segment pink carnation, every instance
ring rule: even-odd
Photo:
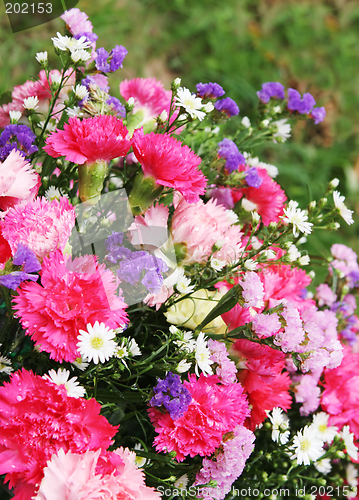
[[[248,187],[241,189],[232,189],[232,195],[234,203],[238,201],[243,197],[256,205],[256,211],[261,217],[263,223],[266,227],[272,222],[280,222],[280,217],[283,213],[284,204],[287,198],[280,185],[273,180],[265,169],[257,168],[258,174],[262,181],[260,187],[258,188],[248,186]]]
[[[122,121],[114,116],[102,115],[97,116],[81,120],[76,117],[70,118],[68,123],[64,125],[64,130],[57,130],[48,137],[44,149],[49,155],[57,158],[61,156],[65,156],[66,160],[82,165],[86,162],[92,163],[98,160],[109,161],[114,158],[126,155],[131,146],[131,140],[128,136],[128,132]]]
[[[205,204],[201,199],[195,203],[187,203],[183,198],[175,209],[171,223],[171,231],[174,244],[183,244],[185,247],[185,255],[183,255],[183,263],[188,264],[206,261],[211,256],[213,246],[216,244],[221,248],[213,254],[214,257],[224,261],[229,262],[238,260],[241,248],[241,240],[242,234],[239,226],[233,225],[236,221],[236,217],[234,213],[217,204],[216,200],[210,200]]]
[[[176,189],[183,194],[186,200],[190,203],[196,203],[199,199],[199,195],[204,195],[207,179],[198,168],[201,162],[201,158],[196,155],[189,147],[167,134],[156,134],[152,132],[149,134],[144,135],[142,130],[135,130],[133,137],[133,147],[136,157],[141,164],[145,177],[152,176],[155,180],[157,184]]]
[[[133,112],[135,113],[141,110],[143,111],[145,115],[144,120],[146,121],[154,118],[161,114],[162,111],[166,111],[169,116],[172,92],[165,90],[162,83],[154,78],[135,78],[130,80],[124,80],[120,85],[120,93],[127,102],[130,97],[133,97],[135,101]]]
[[[242,425],[249,412],[248,404],[241,385],[237,383],[225,385],[221,385],[216,375],[205,377],[202,373],[198,381],[195,375],[189,375],[189,382],[184,382],[185,387],[189,390],[192,400],[187,410],[182,417],[173,420],[168,413],[162,413],[156,408],[148,409],[150,418],[158,435],[154,441],[157,451],[176,451],[178,461],[182,461],[187,456],[210,456],[220,445],[224,434],[233,431],[237,425]]]
[[[121,500],[153,500],[161,498],[159,494],[145,485],[143,472],[135,466],[135,453],[121,447],[113,452],[108,452],[105,457],[107,472],[101,471],[101,450],[95,451],[88,451],[83,454],[77,454],[70,451],[66,453],[61,448],[58,453],[53,455],[44,470],[44,475],[37,494],[34,500],[112,500],[121,498]]]
[[[93,26],[89,19],[87,14],[81,11],[77,8],[73,8],[66,11],[60,16],[65,22],[68,28],[72,35],[76,35],[84,33],[92,33],[93,29]]]
[[[75,212],[73,207],[67,199],[63,197],[58,200],[48,201],[44,198],[37,198],[23,206],[18,205],[10,209],[1,224],[2,234],[9,244],[14,255],[19,242],[24,243],[34,252],[39,259],[43,259],[49,253],[59,248],[64,249],[75,223]]]
[[[146,250],[152,250],[161,246],[168,238],[168,227],[167,223],[169,214],[169,208],[161,204],[150,207],[143,216],[136,216],[134,221],[129,228],[129,236],[132,246],[141,245],[141,249]]]
[[[22,201],[30,201],[36,196],[41,182],[40,176],[32,168],[31,164],[23,157],[19,151],[13,150],[5,160],[3,163],[0,163],[0,210],[6,211],[8,209]]]
[[[85,330],[88,323],[92,325],[97,321],[105,323],[107,327],[116,329],[129,321],[125,310],[127,306],[123,300],[115,295],[117,286],[111,271],[105,269],[105,265],[98,265],[94,256],[87,256],[76,258],[72,263],[71,258],[65,258],[59,250],[44,258],[41,274],[41,284],[33,282],[25,282],[17,290],[19,295],[14,298],[15,309],[22,325],[41,350],[49,353],[51,358],[60,362],[64,361],[72,362],[80,356],[77,350],[77,338],[80,329]]]
[[[6,474],[5,480],[10,482],[10,488],[15,488],[15,500],[29,500],[35,492],[36,485],[42,480],[44,467],[53,454],[62,449],[66,451],[70,450],[75,453],[83,453],[87,450],[105,449],[112,444],[112,438],[116,432],[117,428],[110,425],[104,416],[99,415],[102,406],[94,399],[86,400],[82,398],[69,397],[65,388],[23,369],[14,373],[9,383],[5,383],[0,389],[0,474]]]

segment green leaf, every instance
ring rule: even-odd
[[[204,319],[197,327],[195,331],[198,332],[202,330],[205,326],[219,316],[227,312],[233,308],[237,304],[240,297],[239,289],[240,291],[240,285],[235,285],[221,298],[217,304]]]

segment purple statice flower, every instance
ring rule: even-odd
[[[209,499],[222,500],[231,490],[232,484],[242,473],[246,463],[254,448],[254,444],[255,436],[253,432],[243,426],[238,426],[233,430],[234,438],[224,440],[214,460],[207,458],[203,458],[202,467],[197,473],[195,482],[193,486],[208,484],[211,480],[217,482],[217,488],[204,487],[200,491],[200,496]]]
[[[126,116],[126,110],[122,103],[115,97],[111,96],[106,100],[106,104],[112,107],[121,117],[125,118]]]
[[[161,274],[156,270],[149,270],[145,275],[141,281],[142,284],[148,289],[150,293],[158,293],[161,289],[163,282],[163,278]]]
[[[219,84],[210,82],[205,84],[199,82],[196,86],[197,92],[197,96],[201,98],[210,98],[212,99],[217,98],[222,96],[226,93],[225,92],[221,86]]]
[[[316,103],[316,102],[312,95],[308,93],[303,94],[303,98],[301,98],[301,94],[295,89],[289,88],[288,91],[288,101],[287,106],[289,110],[293,111],[297,111],[301,114],[309,114]]]
[[[82,37],[86,37],[86,41],[91,43],[95,43],[97,41],[98,37],[95,33],[89,32],[81,32],[75,35],[74,36],[75,39],[79,39]]]
[[[250,167],[245,173],[245,179],[247,183],[250,187],[258,188],[262,185],[262,180],[259,175],[257,170],[256,167]]]
[[[37,272],[41,270],[41,265],[36,256],[34,252],[28,247],[24,244],[20,242],[17,247],[17,249],[13,259],[13,265],[19,266],[23,265],[23,271],[26,273],[30,273]]]
[[[25,157],[30,155],[37,151],[38,151],[38,147],[33,144],[36,138],[36,134],[33,133],[29,127],[25,125],[15,124],[11,124],[6,126],[0,136],[0,159],[3,160],[8,156],[13,149],[17,149]]]
[[[97,49],[96,52],[96,57],[95,61],[96,69],[99,71],[106,73],[110,71],[110,65],[107,61],[109,54],[102,46],[101,48]]]
[[[222,99],[215,102],[214,107],[219,111],[225,114],[229,117],[233,116],[238,115],[240,110],[234,100],[228,97],[223,99]]]
[[[349,328],[344,328],[340,333],[343,337],[346,341],[347,339],[348,344],[352,346],[356,343],[357,339],[356,333],[352,330]]]
[[[221,142],[218,143],[219,147],[218,154],[220,158],[224,158],[226,161],[225,168],[232,172],[238,169],[239,165],[245,165],[246,161],[243,155],[239,152],[237,147],[235,143],[228,138],[224,138]]]
[[[222,384],[228,385],[236,382],[237,369],[235,363],[229,359],[228,351],[224,343],[209,338],[208,343],[208,347],[210,351],[210,358],[213,363],[217,364],[216,370],[216,374],[220,380]]]
[[[163,380],[159,379],[153,390],[154,394],[149,403],[153,407],[159,407],[163,406],[169,413],[173,420],[180,418],[187,410],[192,398],[188,389],[182,384],[180,376],[171,372],[169,372]]]
[[[34,274],[30,274],[23,271],[15,271],[7,275],[0,275],[0,285],[10,289],[15,290],[19,287],[22,282],[28,280],[35,281],[37,280],[39,276]]]
[[[232,194],[230,188],[220,187],[216,187],[207,192],[209,196],[217,201],[217,204],[222,205],[226,208],[231,210],[234,206],[234,204]]]
[[[317,124],[323,121],[326,115],[326,111],[324,107],[316,107],[318,108],[313,108],[311,112],[311,116],[314,120],[314,123]]]
[[[267,104],[272,97],[278,99],[284,99],[285,97],[284,91],[284,87],[281,83],[277,82],[267,82],[262,84],[262,89],[256,93],[258,97],[263,103]]]
[[[111,72],[113,72],[123,67],[123,61],[126,56],[128,52],[126,48],[122,46],[116,45],[112,50],[110,54],[111,60],[110,64],[110,68]]]

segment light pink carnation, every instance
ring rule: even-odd
[[[282,326],[279,320],[278,314],[275,313],[271,314],[259,314],[255,315],[252,321],[252,326],[254,331],[259,337],[264,338],[275,335]]]
[[[108,452],[105,457],[107,473],[101,472],[101,450],[95,451],[88,451],[83,454],[78,454],[68,451],[66,454],[62,448],[58,453],[53,455],[44,470],[44,475],[37,494],[34,500],[118,500],[155,500],[160,498],[160,494],[145,485],[143,473],[135,465],[135,453],[121,447],[113,452]]]
[[[133,97],[135,101],[135,105],[133,111],[135,113],[142,110],[144,114],[144,120],[149,120],[154,118],[161,114],[162,111],[166,111],[169,116],[172,91],[165,90],[162,83],[154,78],[135,78],[130,80],[124,80],[120,85],[120,93],[127,102],[130,97]]]
[[[32,168],[31,164],[23,157],[19,151],[13,150],[5,160],[3,163],[0,163],[0,210],[5,211],[22,201],[31,201],[36,195],[41,182],[40,176]]]
[[[136,216],[134,221],[129,228],[129,235],[132,246],[141,245],[141,249],[146,250],[152,250],[161,246],[168,240],[168,228],[167,224],[169,212],[169,208],[159,203],[158,205],[150,207],[143,216]]]
[[[75,210],[66,197],[63,197],[58,200],[48,201],[44,198],[38,198],[30,202],[23,206],[18,205],[10,209],[1,224],[2,233],[4,237],[9,243],[13,254],[15,253],[17,246],[20,242],[26,244],[36,255],[40,259],[42,259],[51,252],[59,248],[64,249],[75,223]]]
[[[129,321],[125,310],[127,306],[123,300],[115,295],[117,286],[111,271],[105,269],[105,265],[98,265],[94,256],[86,256],[74,259],[64,257],[59,250],[44,258],[41,275],[41,283],[24,282],[22,286],[17,289],[19,295],[14,298],[14,306],[21,323],[41,351],[49,352],[51,358],[60,362],[64,361],[73,362],[80,355],[77,350],[77,337],[81,329],[86,331],[86,325],[103,322],[107,327],[116,329]]]
[[[201,162],[201,158],[196,155],[189,147],[167,134],[156,134],[152,132],[149,134],[144,135],[142,130],[135,130],[133,137],[133,149],[137,159],[142,167],[145,177],[153,177],[157,184],[175,189],[182,193],[188,203],[196,203],[199,199],[199,195],[204,195],[207,179],[198,168]]]
[[[48,137],[44,149],[50,156],[57,158],[61,156],[65,156],[66,160],[82,165],[86,162],[92,163],[98,161],[110,161],[111,159],[126,155],[131,146],[131,139],[128,138],[128,132],[122,121],[114,116],[102,115],[81,120],[77,117],[73,117],[69,119],[68,123],[64,125],[64,130],[57,130]]]
[[[223,385],[219,384],[219,380],[216,375],[205,377],[202,373],[198,381],[195,375],[189,375],[189,382],[184,382],[185,387],[189,390],[192,400],[183,416],[173,421],[168,413],[163,413],[155,407],[148,410],[152,422],[158,435],[154,441],[157,451],[176,451],[178,461],[183,461],[186,456],[210,456],[220,445],[224,434],[233,431],[237,425],[242,425],[245,419],[250,413],[247,401],[244,395],[242,386],[238,383]]]
[[[23,369],[14,373],[9,383],[5,383],[0,389],[0,474],[6,474],[5,480],[10,481],[9,486],[15,489],[15,500],[30,500],[36,491],[36,485],[42,480],[44,467],[53,454],[62,449],[66,451],[70,450],[75,453],[83,453],[88,450],[106,450],[112,443],[112,439],[118,428],[110,425],[104,416],[99,415],[102,406],[94,399],[75,398],[68,396],[64,386],[59,386],[41,377]]]
[[[206,204],[201,200],[195,203],[188,204],[183,198],[176,207],[171,223],[171,231],[174,244],[181,244],[185,245],[185,254],[183,257],[183,263],[187,265],[196,262],[202,262],[207,260],[212,253],[212,249],[215,244],[221,248],[212,255],[217,259],[228,262],[237,261],[241,251],[241,240],[242,234],[239,226],[233,224],[236,220],[234,213],[217,204],[216,200],[209,200]]]
[[[64,20],[68,28],[72,35],[76,35],[84,33],[92,33],[93,29],[93,26],[89,19],[87,14],[81,11],[77,8],[73,8],[64,12],[60,17]]]

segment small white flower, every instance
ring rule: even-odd
[[[55,199],[59,200],[61,197],[65,197],[68,198],[68,196],[62,192],[62,190],[53,186],[50,186],[45,192],[45,197],[48,201],[52,201]]]
[[[37,61],[41,64],[46,63],[48,58],[48,54],[47,51],[43,51],[45,52],[38,52],[35,57]]]
[[[230,224],[236,224],[238,221],[238,216],[233,210],[229,210],[229,208],[226,212],[227,217]]]
[[[80,330],[80,335],[77,337],[79,341],[77,344],[78,350],[82,357],[89,361],[92,361],[96,364],[105,362],[117,352],[118,347],[117,343],[113,340],[115,336],[115,332],[108,327],[103,323],[96,321],[94,325],[88,324],[87,327],[87,331]]]
[[[133,106],[135,104],[135,100],[134,97],[129,97],[128,102],[127,100],[128,106]]]
[[[314,465],[317,470],[321,473],[326,475],[330,472],[332,468],[331,461],[329,458],[324,458],[322,459],[317,461]]]
[[[249,212],[253,212],[257,210],[257,205],[249,200],[245,199],[247,198],[242,198],[241,203],[243,209]]]
[[[138,468],[143,468],[145,465],[147,461],[148,460],[144,457],[139,456],[138,457],[136,453],[135,463]],[[144,450],[140,443],[136,443],[134,447],[135,452],[138,451],[144,451]]]
[[[165,122],[166,122],[168,118],[168,114],[166,110],[163,110],[159,116],[160,121]]]
[[[175,334],[180,333],[179,329],[174,325],[172,325],[169,327],[169,331],[173,334]]]
[[[181,83],[181,78],[177,77],[174,81],[174,83],[173,81],[174,85],[179,86]]]
[[[173,342],[179,347],[179,350],[189,352],[193,352],[196,346],[196,342],[193,338],[193,336],[192,332],[183,332],[177,331],[180,335],[180,339],[179,339]]]
[[[285,444],[288,442],[290,433],[288,429],[289,427],[289,423],[288,419],[284,419],[283,411],[280,407],[276,407],[272,409],[272,414],[267,414],[270,420],[272,425],[272,440],[275,442],[280,442],[281,444]]]
[[[301,253],[300,253],[295,245],[291,243],[287,251],[287,255],[290,261],[293,262],[300,258],[301,257]]]
[[[281,109],[281,108],[280,106],[276,106],[273,108],[273,112],[277,114],[280,113]]]
[[[276,258],[276,254],[273,250],[269,249],[266,249],[268,250],[263,251],[263,255],[267,260],[271,260]]]
[[[196,341],[195,356],[196,364],[195,371],[198,377],[199,375],[199,369],[205,374],[212,375],[212,370],[210,365],[214,363],[210,358],[211,353],[208,347],[207,348],[207,343],[206,338],[203,332],[200,332]]]
[[[203,107],[201,98],[197,97],[191,93],[189,89],[180,87],[177,91],[177,95],[175,105],[178,107],[184,108],[187,113],[193,118],[198,118],[200,121],[204,119],[206,112],[200,111]]]
[[[257,267],[257,262],[256,262],[252,259],[247,259],[244,263],[244,267],[247,269],[251,271],[254,271]]]
[[[13,124],[17,123],[20,119],[22,115],[22,112],[20,111],[9,111],[9,115],[11,123]]]
[[[244,116],[241,121],[241,123],[245,128],[249,128],[251,125],[251,123],[248,117],[246,116]]]
[[[288,205],[287,208],[283,210],[285,215],[280,217],[283,221],[293,225],[293,233],[294,237],[298,236],[300,232],[307,234],[311,234],[313,223],[307,222],[308,216],[307,211],[299,209],[296,201],[291,200]]]
[[[87,101],[88,96],[88,92],[86,87],[83,85],[79,84],[72,88],[76,97],[81,100],[86,99]]]
[[[346,478],[349,485],[350,486],[355,490],[347,495],[350,499],[350,497],[356,497],[356,490],[358,483],[358,471],[354,464],[350,462],[347,466],[346,471]]]
[[[132,338],[128,340],[128,347],[129,353],[133,356],[139,356],[142,354],[136,341],[134,341],[136,340]]]
[[[193,363],[187,362],[187,361],[183,359],[178,364],[176,370],[179,373],[184,373],[188,371],[191,368],[192,364]]]
[[[4,356],[0,356],[0,373],[4,373],[9,374],[13,372],[13,369],[11,365],[11,360],[8,358]]]
[[[194,290],[194,285],[190,285],[191,281],[190,279],[184,276],[180,276],[176,284],[176,289],[177,289],[179,293],[185,294],[190,293]]]
[[[89,366],[89,363],[84,361],[83,360],[81,357],[78,357],[72,364],[80,370],[83,371]]]
[[[341,432],[340,435],[344,442],[344,445],[346,449],[348,455],[355,460],[359,459],[358,458],[358,451],[356,446],[354,443],[354,434],[350,433],[350,429],[348,425],[343,427]]]
[[[60,84],[62,79],[62,75],[57,73],[55,73],[50,77],[51,83],[54,87],[58,88]]]
[[[277,121],[273,122],[273,125],[276,125],[277,129],[277,131],[273,134],[274,140],[275,143],[277,138],[281,141],[279,142],[285,142],[291,135],[291,127],[289,123],[288,124],[286,119],[282,119]]]
[[[83,49],[79,49],[81,50],[75,50],[71,52],[71,58],[74,63],[82,62],[86,62],[87,61],[91,58],[91,54],[87,51]]]
[[[344,203],[345,197],[340,195],[339,191],[334,191],[333,194],[333,198],[335,206],[338,209],[341,216],[345,221],[349,225],[353,224],[354,222],[352,215],[354,212],[347,208],[345,204]]]
[[[262,247],[262,243],[256,236],[252,236],[250,242],[252,249],[257,250],[258,250]]]
[[[122,359],[128,357],[128,352],[125,340],[123,338],[121,345],[118,345],[116,348],[115,357],[119,358],[117,359]]]
[[[212,256],[210,260],[210,264],[213,269],[217,271],[221,271],[225,266],[226,265],[226,261],[223,261],[218,259],[213,256]]]
[[[57,37],[53,37],[52,39],[54,46],[60,50],[64,51],[69,50],[72,52],[78,50],[86,49],[90,47],[91,43],[87,41],[85,36],[80,37],[78,40],[72,37],[67,36],[63,36],[57,31]]]
[[[315,278],[316,274],[314,270],[312,270],[308,273],[309,275],[313,280]]]
[[[66,114],[70,117],[74,117],[78,116],[81,117],[83,113],[82,114],[82,110],[79,107],[75,106],[73,108],[69,108],[66,110]]]
[[[77,377],[72,377],[74,378],[69,379],[70,374],[69,370],[59,368],[57,372],[53,369],[48,372],[48,376],[47,374],[42,377],[58,385],[64,385],[67,392],[68,396],[76,398],[81,398],[85,396],[85,391],[84,387],[80,386],[77,381]]]
[[[269,125],[270,121],[269,119],[266,119],[262,121],[261,124],[263,127],[267,127]]]
[[[302,256],[298,259],[298,261],[299,265],[304,266],[309,265],[310,261],[310,259],[309,255],[304,255]]]
[[[329,414],[323,412],[319,412],[313,416],[313,421],[311,425],[314,429],[316,429],[320,438],[325,442],[329,444],[333,441],[334,437],[337,435],[338,431],[337,427],[333,426],[328,426]]]
[[[37,109],[39,102],[39,100],[37,96],[31,96],[29,97],[24,99],[23,103],[23,107],[28,110],[33,110]]]
[[[335,189],[337,186],[338,188],[339,183],[340,183],[339,179],[335,178],[331,180],[329,184],[330,188]]]
[[[317,460],[322,456],[324,452],[323,447],[323,440],[319,437],[316,429],[311,426],[305,426],[302,430],[298,431],[297,435],[293,439],[293,445],[289,448],[295,450],[291,458],[297,460],[298,465],[304,464],[309,466],[311,461],[315,462]]]
[[[219,134],[217,133],[221,130],[220,129],[217,125],[212,131],[213,134]]]
[[[203,104],[203,109],[206,113],[210,113],[214,108],[214,104],[213,106],[212,102],[209,102],[204,105]]]
[[[188,478],[187,474],[185,474],[180,477],[180,478],[175,481],[174,486],[175,488],[180,489],[185,489],[187,486],[188,482]]]
[[[56,125],[50,121],[46,124],[46,132],[52,132],[56,130]],[[40,121],[39,124],[38,124],[41,129],[43,129],[45,125],[45,121]]]
[[[251,212],[253,225],[256,226],[259,224],[260,220],[260,215],[255,211],[253,211]]]

